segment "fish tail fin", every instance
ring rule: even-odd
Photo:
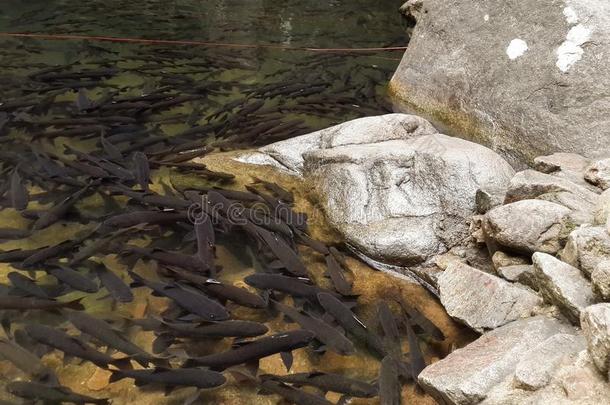
[[[111,383],[116,382],[125,378],[124,374],[120,371],[122,370],[111,370],[111,374],[112,373],[109,379],[110,384]]]
[[[70,301],[66,304],[66,308],[69,308],[75,310],[83,310],[85,309],[83,304],[81,302],[84,297],[82,297],[75,300],[71,301]]]
[[[133,367],[131,363],[131,358],[129,357],[125,357],[123,358],[117,359],[112,362],[113,365],[120,369],[126,369],[130,370],[134,368]]]

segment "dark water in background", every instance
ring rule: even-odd
[[[160,88],[166,93],[187,94],[202,97],[158,112],[156,116],[140,118],[138,125],[162,124],[159,135],[175,135],[191,126],[217,121],[219,111],[225,113],[220,118],[234,121],[202,138],[219,137],[231,139],[225,146],[232,148],[263,144],[305,133],[354,118],[386,112],[390,107],[385,98],[385,85],[398,63],[402,52],[383,52],[371,54],[323,53],[271,49],[213,48],[196,46],[123,44],[89,41],[53,41],[34,39],[8,39],[0,37],[0,88],[3,103],[16,99],[71,98],[81,86],[93,100],[105,92],[123,97],[144,95]],[[406,43],[405,24],[397,11],[400,1],[389,0],[313,1],[84,1],[68,0],[64,1],[5,1],[0,4],[0,32],[30,32],[50,34],[70,34],[170,40],[208,41],[225,43],[282,45],[292,47],[347,48],[402,46]],[[46,81],[28,77],[37,71],[64,65],[66,71],[78,71],[103,68],[116,70],[106,77]],[[268,120],[292,125],[289,130],[276,130],[270,134],[244,134],[244,129]],[[264,107],[244,119],[236,115],[246,100],[265,100]],[[52,114],[62,115],[62,108],[52,108]],[[62,93],[62,85],[70,88]]]
[[[66,144],[87,152],[100,153],[100,137],[102,133],[125,155],[140,150],[153,157],[178,144],[205,143],[218,150],[248,148],[303,134],[358,117],[381,114],[390,110],[385,87],[403,52],[357,53],[325,53],[264,48],[208,47],[190,45],[117,43],[78,40],[60,41],[0,37],[0,190],[4,195],[12,169],[19,165],[32,193],[41,196],[27,208],[45,210],[78,188],[48,181],[38,176],[42,169],[33,150],[62,154]],[[284,1],[280,0],[124,1],[115,0],[13,1],[0,1],[0,31],[198,41],[240,44],[265,44],[289,47],[348,48],[402,46],[407,43],[406,24],[397,12],[402,0],[370,0]],[[108,385],[108,377],[90,364],[63,363],[56,350],[44,359],[58,372],[61,382],[82,393],[114,398],[116,403],[181,403],[185,396],[175,395],[166,398],[160,390],[135,389],[130,380]],[[100,219],[126,208],[123,200],[108,203],[99,192],[79,202],[63,221],[19,240],[0,241],[0,251],[34,249],[72,239],[80,232],[91,231]],[[355,287],[360,295],[357,313],[373,323],[378,297],[385,297],[396,288],[421,310],[428,309],[446,331],[455,328],[440,306],[416,285],[400,283],[353,260]],[[294,370],[335,372],[371,381],[376,379],[380,362],[361,348],[354,356],[314,355],[302,349],[295,361]],[[221,281],[243,286],[243,277],[262,268],[243,235],[217,235],[216,259],[226,270],[219,274]],[[65,301],[81,297],[88,312],[104,319],[142,317],[146,308],[153,312],[163,307],[162,301],[137,288],[135,303],[117,306],[103,297],[108,294],[102,289],[96,294],[69,292],[60,298]],[[277,397],[257,396],[257,389],[229,383],[224,389],[204,393],[203,403],[250,404],[277,404]],[[219,185],[199,171],[182,173],[165,168],[154,171],[154,192],[176,192],[167,186]],[[128,243],[150,245],[192,253],[192,242],[183,242],[191,229],[172,227],[164,233],[144,233]],[[33,222],[5,204],[7,195],[1,196],[0,228],[28,229]],[[273,333],[296,327],[259,312],[231,308],[233,317],[265,322]],[[26,320],[67,328],[62,314],[28,314],[25,320],[18,314],[12,319],[17,329]],[[302,255],[316,282],[328,287],[322,258]],[[424,345],[427,357],[443,357],[459,336],[454,330],[445,342]],[[113,253],[95,258],[127,281],[126,266]],[[5,399],[4,384],[24,375],[0,361],[0,399]],[[131,331],[129,338],[148,349],[154,335]],[[0,289],[6,294],[8,272],[16,270],[9,264],[0,262]],[[229,340],[202,343],[203,353],[228,349]],[[268,372],[285,373],[277,355],[260,366]],[[409,403],[432,403],[411,385],[402,388],[410,393]],[[43,286],[56,287],[57,281],[39,270],[35,280]],[[136,270],[152,277],[153,266],[137,262]],[[90,276],[92,272],[85,266],[76,270]],[[93,109],[82,108],[85,102],[94,105]],[[360,403],[379,403],[375,398]]]

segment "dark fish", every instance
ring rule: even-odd
[[[271,379],[267,379],[262,381],[260,385],[262,393],[273,393],[279,395],[290,402],[299,405],[332,405],[333,403],[325,399],[324,397],[297,389],[281,382],[275,381]]]
[[[401,354],[400,339],[400,335],[394,315],[385,301],[381,301],[378,306],[378,318],[384,333],[384,345],[388,353],[400,358]]]
[[[348,296],[353,294],[352,290],[352,286],[350,282],[345,278],[344,272],[340,264],[336,260],[333,255],[329,254],[325,258],[329,275],[331,280],[334,287],[341,295]]]
[[[225,308],[216,301],[209,298],[203,294],[176,284],[170,284],[159,282],[155,282],[147,280],[132,272],[128,272],[134,281],[136,285],[140,284],[146,286],[162,296],[169,298],[188,312],[196,315],[207,321],[221,321],[229,318],[229,314]]]
[[[261,236],[264,241],[274,254],[283,264],[288,271],[293,274],[300,277],[306,277],[308,274],[307,269],[301,261],[298,255],[283,239],[261,227],[257,227],[256,230],[257,234]]]
[[[214,229],[211,218],[204,212],[201,212],[202,216],[198,218],[194,226],[197,239],[197,255],[202,262],[207,264],[208,268],[213,269],[215,257],[214,253],[215,245],[215,238]]]
[[[5,310],[28,310],[32,309],[51,310],[63,308],[69,308],[77,310],[85,309],[80,302],[80,299],[68,302],[63,302],[34,298],[7,296],[0,296],[0,309]]]
[[[14,250],[0,252],[0,262],[19,262],[24,260],[40,251],[40,249],[32,249],[28,250],[16,249]]]
[[[379,378],[379,389],[380,405],[401,405],[401,386],[399,378],[399,369],[398,360],[392,356],[387,356],[382,359]]]
[[[90,293],[94,293],[98,291],[99,287],[94,281],[75,270],[62,265],[57,265],[59,266],[47,269],[47,273],[53,276],[62,282],[77,290]]]
[[[128,285],[125,284],[122,279],[104,265],[100,264],[95,266],[94,270],[101,283],[107,290],[113,298],[119,302],[125,303],[133,301],[134,297],[132,292]]]
[[[123,156],[120,150],[116,146],[106,139],[103,132],[100,138],[100,143],[103,147],[104,151],[109,158],[114,161],[119,162],[123,160]]]
[[[294,198],[291,192],[284,189],[280,186],[274,183],[262,180],[256,177],[253,177],[255,184],[262,184],[264,187],[266,189],[277,196],[281,200],[287,203],[291,203],[294,202]]]
[[[310,248],[319,253],[325,255],[329,253],[329,248],[323,243],[315,240],[311,238],[306,234],[298,229],[294,228],[293,231],[297,236],[299,241]]]
[[[52,370],[46,367],[36,355],[25,349],[16,343],[0,337],[0,358],[3,358],[9,361],[18,368],[36,380],[53,383],[57,381],[57,378]]]
[[[83,312],[70,312],[67,317],[73,325],[82,332],[90,336],[95,338],[104,344],[130,356],[145,367],[150,363],[155,361],[154,357],[143,349],[134,344],[125,338],[117,331],[110,326],[107,322],[91,316]]]
[[[16,381],[7,384],[6,389],[8,392],[18,397],[25,398],[35,401],[40,401],[46,404],[51,404],[70,403],[81,404],[92,403],[102,405],[106,405],[110,403],[108,399],[99,399],[75,393],[66,387],[50,386],[34,382]]]
[[[116,360],[109,356],[96,350],[77,338],[59,330],[40,324],[27,324],[24,328],[28,335],[37,342],[54,348],[64,352],[64,356],[71,356],[90,361],[99,367],[105,368],[110,364],[123,364],[126,360]]]
[[[158,261],[158,262],[169,266],[173,266],[198,273],[209,270],[207,264],[200,261],[198,257],[192,256],[177,252],[173,252],[159,249],[149,249],[130,246],[125,249],[125,251],[129,251],[141,256]]]
[[[315,372],[309,373],[296,373],[283,376],[277,375],[261,375],[261,380],[269,379],[298,386],[311,386],[319,388],[325,392],[328,391],[345,394],[351,397],[356,397],[369,398],[377,395],[378,391],[376,386],[360,380],[349,378],[339,374]]]
[[[381,357],[383,357],[387,354],[379,337],[368,329],[345,304],[335,297],[327,293],[318,293],[318,299],[323,308],[350,334],[362,341],[373,351]]]
[[[245,289],[221,282],[211,278],[207,278],[200,275],[170,267],[168,270],[179,276],[181,279],[189,281],[196,287],[201,289],[205,292],[218,298],[229,300],[239,305],[254,308],[266,308],[266,301],[261,297],[252,293]]]
[[[16,228],[0,228],[0,240],[5,239],[18,239],[25,238],[30,236],[30,231]]]
[[[39,298],[44,299],[49,299],[48,294],[39,286],[35,282],[35,281],[26,276],[25,276],[18,272],[10,272],[7,276],[13,286],[29,295]]]
[[[328,348],[342,355],[348,355],[353,354],[355,350],[353,343],[332,326],[317,318],[293,307],[282,304],[276,301],[272,300],[273,306],[278,310],[300,325],[303,329],[311,331],[315,334],[315,338],[324,344]]]
[[[135,178],[138,183],[142,189],[146,191],[149,189],[150,177],[150,169],[148,159],[144,153],[138,151],[133,154],[133,160],[135,168]]]
[[[148,384],[159,384],[170,387],[181,386],[195,387],[204,389],[217,387],[222,385],[226,382],[226,378],[220,373],[202,368],[188,368],[174,369],[159,368],[152,370],[113,370],[110,382],[114,382],[126,378],[131,378],[135,380],[136,387]]]
[[[141,322],[137,320],[133,321],[146,330],[153,330],[179,338],[205,339],[210,338],[239,337],[253,337],[262,335],[268,332],[268,328],[264,324],[248,321],[234,320],[230,320],[203,324],[172,322],[166,320],[146,319]]]
[[[143,223],[154,224],[162,224],[169,223],[171,224],[180,221],[188,220],[187,214],[182,212],[172,212],[150,211],[139,211],[137,212],[133,212],[116,215],[105,220],[101,225],[108,227],[129,227]]]
[[[306,346],[314,337],[313,332],[302,330],[296,330],[276,334],[247,342],[240,342],[236,348],[227,351],[216,353],[201,357],[191,358],[186,362],[189,364],[195,364],[209,367],[216,370],[222,370],[232,366],[257,360],[275,354],[283,352],[288,352]]]
[[[88,98],[86,90],[84,88],[80,88],[78,92],[76,101],[75,103],[79,111],[84,111],[92,108],[93,104],[89,98]]]
[[[417,377],[426,366],[426,363],[417,338],[408,319],[406,319],[405,324],[407,330],[407,334],[409,346],[409,355],[411,367],[412,376],[413,380],[417,382]]]
[[[34,224],[32,228],[35,230],[39,230],[47,227],[62,219],[66,214],[80,199],[89,189],[91,187],[88,185],[65,199],[53,207],[42,214]]]
[[[303,297],[308,299],[315,303],[318,303],[318,294],[320,293],[327,292],[331,294],[336,294],[331,292],[317,286],[308,283],[309,279],[300,279],[292,277],[273,274],[266,274],[258,273],[247,276],[244,280],[246,283],[256,288],[263,290],[274,290],[286,293],[292,296]]]
[[[81,240],[70,240],[62,242],[56,245],[41,248],[33,250],[29,256],[22,261],[22,266],[27,268],[39,263],[59,256],[64,253],[73,249]]]
[[[10,187],[11,204],[13,208],[20,211],[26,209],[29,201],[29,196],[27,190],[16,167],[13,171],[11,178],[11,189]]]
[[[408,305],[400,298],[398,301],[403,311],[413,323],[417,325],[427,333],[437,340],[444,340],[445,337],[442,331],[433,323],[428,319],[420,312],[416,309]]]

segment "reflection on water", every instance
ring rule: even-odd
[[[0,240],[0,251],[27,250],[56,245],[92,233],[82,244],[89,246],[108,236],[97,227],[101,221],[119,213],[141,209],[168,209],[164,205],[128,198],[119,183],[138,189],[132,180],[119,181],[122,168],[132,169],[133,152],[145,152],[152,168],[151,194],[180,199],[183,192],[218,187],[243,190],[253,175],[274,181],[295,193],[295,209],[316,218],[308,232],[317,239],[341,249],[341,243],[314,210],[306,191],[289,178],[260,167],[255,173],[217,152],[254,146],[292,137],[354,118],[386,112],[385,84],[397,64],[400,53],[321,53],[270,48],[213,47],[185,45],[117,43],[84,40],[56,41],[0,37],[0,227],[27,231],[29,236]],[[0,32],[23,32],[249,44],[259,43],[297,47],[351,48],[405,45],[405,28],[396,11],[402,1],[266,1],[262,0],[152,1],[16,1],[10,0],[0,3]],[[8,273],[17,271],[35,279],[37,285],[63,302],[81,298],[88,313],[109,321],[128,338],[150,352],[156,335],[133,326],[130,319],[167,314],[168,300],[151,295],[148,289],[134,288],[135,301],[123,305],[108,297],[108,289],[86,294],[65,286],[46,271],[53,259],[65,264],[81,246],[77,246],[23,271],[19,261],[0,263],[0,294],[15,293]],[[446,355],[452,346],[469,340],[422,287],[402,283],[349,257],[347,262],[359,301],[354,311],[376,331],[375,306],[381,297],[400,297],[434,321],[447,337],[440,343],[424,338],[422,346],[428,361]],[[95,270],[102,263],[129,284],[128,269],[149,278],[159,278],[160,266],[151,260],[130,260],[119,254],[125,245],[157,247],[193,254],[194,244],[191,224],[174,223],[118,235],[76,269],[97,282]],[[62,356],[59,351],[31,348],[56,372],[61,383],[82,394],[112,398],[115,403],[180,403],[194,394],[192,389],[178,389],[167,396],[157,386],[136,388],[130,379],[109,384],[109,371]],[[241,232],[217,232],[216,261],[223,269],[218,280],[254,290],[243,282],[245,276],[264,270],[269,263],[261,259],[261,251]],[[377,378],[380,361],[360,346],[355,356],[340,356],[329,351],[317,353],[308,348],[295,350],[292,371],[329,371],[373,382]],[[228,382],[223,388],[203,392],[198,402],[236,404],[279,403],[278,395],[258,396],[256,386],[239,384],[227,373]],[[9,336],[26,322],[38,322],[77,334],[62,312],[0,311]],[[227,303],[231,318],[265,323],[272,333],[298,328],[275,313]],[[316,284],[331,289],[322,255],[300,245],[297,250]],[[33,231],[39,217],[84,187],[85,193],[50,226]],[[229,349],[231,339],[198,341],[173,347],[200,354]],[[16,211],[12,199],[15,167],[31,197],[26,210]],[[8,361],[0,361],[0,399],[14,399],[2,389],[8,382],[26,377]],[[278,354],[261,360],[261,372],[282,374],[286,371]],[[90,163],[99,159],[107,170],[114,170],[113,180],[94,181]],[[408,384],[403,387],[403,397],[423,403],[432,401]],[[189,163],[190,158],[203,154],[206,167]],[[93,159],[77,158],[66,146],[91,155]],[[329,392],[327,399],[336,403],[340,396]],[[376,398],[351,403],[378,403]],[[103,350],[104,346],[92,338],[90,342]],[[119,168],[109,165],[107,160],[119,162]],[[293,303],[290,297],[281,297],[287,305]],[[403,352],[408,352],[405,338]]]

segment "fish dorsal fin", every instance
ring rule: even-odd
[[[292,352],[281,352],[280,355],[285,366],[287,370],[287,372],[289,372],[293,364],[293,360],[294,360]]]

